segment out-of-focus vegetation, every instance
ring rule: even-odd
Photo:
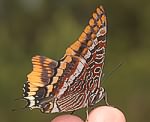
[[[62,57],[67,47],[76,40],[86,25],[92,13],[98,5],[103,5],[107,13],[108,21],[108,27],[107,48],[104,72],[106,75],[110,72],[121,62],[124,64],[106,80],[103,81],[103,85],[107,90],[110,104],[119,108],[125,113],[128,122],[146,122],[150,121],[150,77],[150,33],[150,1],[146,0],[118,0],[114,1],[102,0],[81,0],[83,1],[77,0],[72,1],[70,0],[1,0],[0,3],[0,122],[34,122],[49,122],[53,117],[59,114],[43,114],[37,110],[30,111],[28,110],[24,110],[13,112],[10,110],[13,108],[19,108],[24,106],[25,102],[13,100],[21,96],[23,83],[26,81],[26,75],[32,70],[31,57],[37,54],[44,55],[57,60]],[[74,114],[85,116],[85,110],[79,110]]]

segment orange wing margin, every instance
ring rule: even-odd
[[[55,71],[56,66],[57,68],[58,62],[53,60],[46,57],[37,55],[38,56],[35,56],[32,58],[33,70],[30,74],[27,75],[28,80],[27,82],[27,86],[28,86],[30,87],[25,87],[25,91],[29,92],[24,94],[28,95],[31,96],[31,95],[35,95],[37,91],[40,87],[44,87],[45,86],[50,82],[50,78],[54,75]]]
[[[87,25],[82,33],[76,42],[72,44],[69,48],[67,48],[65,56],[66,55],[79,55],[84,57],[84,56],[87,52],[89,47],[92,46],[93,42],[93,40],[97,38],[97,36],[100,36],[106,34],[106,26],[107,28],[106,16],[104,10],[102,6],[101,6],[96,9],[96,10],[93,14],[91,19],[89,20],[89,24]]]

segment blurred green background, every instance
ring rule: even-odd
[[[56,60],[60,59],[65,52],[65,49],[77,39],[87,24],[92,13],[98,5],[103,5],[107,13],[108,23],[107,49],[105,63],[104,72],[106,75],[114,69],[120,62],[124,64],[106,80],[104,80],[103,85],[106,89],[108,93],[109,103],[121,109],[125,114],[128,122],[146,122],[150,121],[150,68],[150,5],[150,1],[146,0],[117,0],[113,1],[105,0],[73,0],[75,1],[67,0],[0,0],[0,122],[42,122],[50,122],[51,119],[61,114],[44,114],[36,110],[31,111],[27,110],[12,112],[10,109],[24,107],[25,102],[13,100],[22,96],[22,89],[23,83],[27,80],[26,75],[32,70],[31,57],[37,54],[44,55]],[[83,119],[85,116],[85,110],[83,109],[75,112],[76,115],[82,115]]]

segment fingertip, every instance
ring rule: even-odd
[[[99,107],[91,111],[88,118],[88,122],[126,122],[125,116],[124,115],[119,109],[109,106],[101,106],[103,107]]]
[[[58,116],[51,121],[52,122],[83,122],[83,120],[82,120],[78,117],[74,115],[60,115],[62,116]]]

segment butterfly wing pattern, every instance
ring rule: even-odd
[[[99,6],[93,14],[91,19],[90,19],[88,24],[78,39],[69,47],[67,49],[64,57],[57,61],[55,61],[46,57],[38,55],[32,58],[33,70],[28,76],[28,81],[24,84],[23,91],[24,91],[23,96],[26,101],[27,99],[27,107],[32,108],[30,109],[36,108],[40,109],[42,112],[47,113],[63,112],[72,111],[88,106],[92,106],[101,100],[105,97],[105,91],[103,87],[101,87],[101,79],[104,62],[106,43],[107,24],[106,19],[106,15],[104,10],[102,6]]]

